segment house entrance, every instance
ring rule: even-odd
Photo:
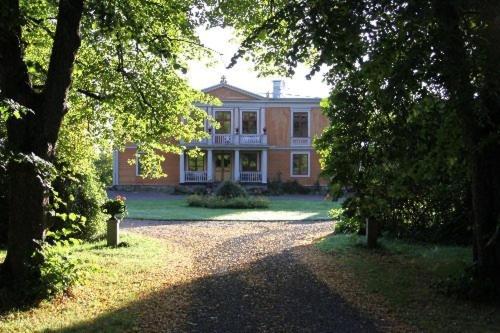
[[[219,182],[232,179],[231,178],[231,154],[229,153],[215,153],[215,182]]]

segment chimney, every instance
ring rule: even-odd
[[[284,87],[284,82],[281,80],[273,80],[273,91],[272,96],[274,99],[281,98],[281,94],[282,90]]]

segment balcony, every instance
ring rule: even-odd
[[[211,134],[211,137],[203,140],[190,142],[188,145],[208,145],[231,146],[242,146],[249,145],[247,146],[266,145],[267,143],[267,134]]]
[[[291,140],[291,145],[294,146],[310,146],[311,144],[311,138],[309,137],[292,137]]]

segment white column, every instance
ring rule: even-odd
[[[185,154],[186,153],[182,152],[179,157],[179,166],[180,174],[179,181],[180,183],[184,183],[185,181]]]
[[[113,153],[113,166],[112,183],[113,187],[115,185],[119,185],[119,154],[118,150],[114,150]]]
[[[268,159],[268,151],[266,150],[262,150],[261,159],[261,167],[262,179],[262,183],[266,184],[267,182],[267,177],[268,169],[267,171]]]
[[[263,133],[263,130],[266,126],[266,110],[265,108],[261,108],[260,111],[260,133]]]
[[[213,180],[213,154],[212,149],[208,149],[207,152],[207,180],[208,182],[212,182]]]
[[[234,159],[234,179],[235,181],[239,181],[240,179],[240,157],[239,150],[235,150]]]

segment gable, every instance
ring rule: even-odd
[[[254,97],[235,90],[228,87],[220,87],[209,91],[207,91],[207,93],[220,99],[221,100],[251,100],[256,98]]]

